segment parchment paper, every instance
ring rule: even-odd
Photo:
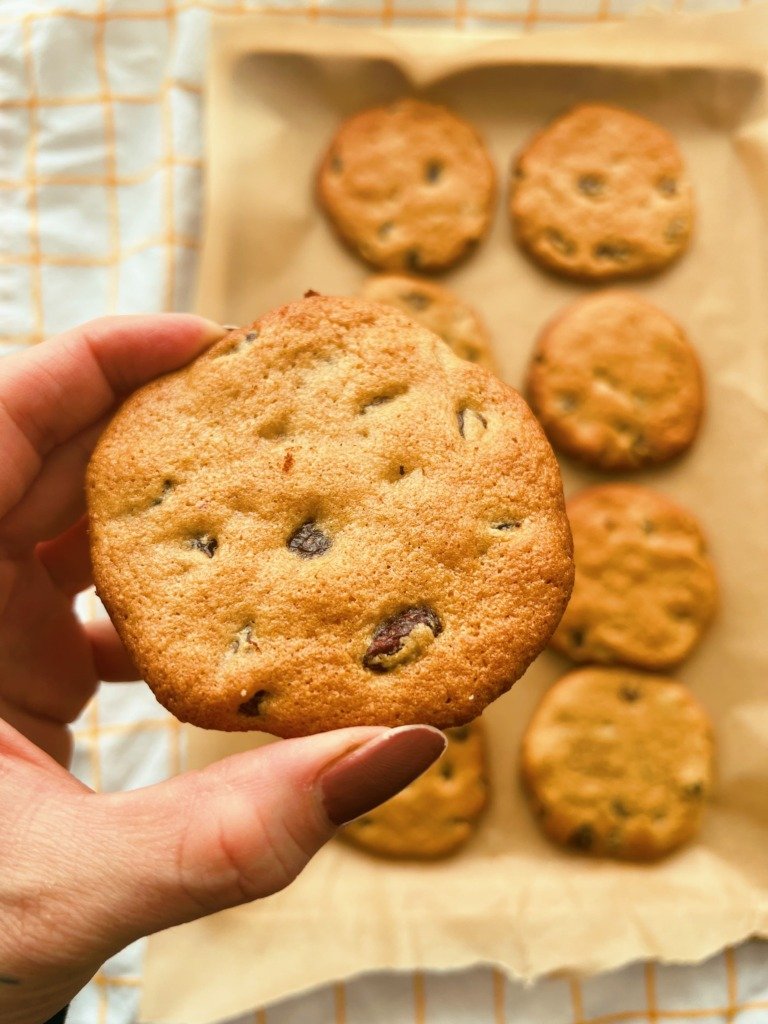
[[[691,506],[706,527],[722,581],[722,610],[702,645],[679,672],[713,715],[719,744],[719,787],[699,842],[658,865],[646,867],[591,861],[558,851],[539,836],[515,777],[520,733],[542,693],[568,666],[546,652],[507,696],[487,710],[494,798],[490,812],[472,845],[452,861],[430,866],[384,863],[332,842],[289,890],[261,902],[163,933],[150,941],[142,1015],[156,1024],[206,1024],[316,985],[372,969],[454,968],[487,961],[525,979],[563,968],[593,973],[638,958],[693,962],[752,934],[768,936],[768,245],[768,8],[753,8],[733,14],[672,18],[656,17],[574,33],[522,37],[363,30],[240,18],[216,26],[207,102],[208,160],[206,231],[199,310],[224,322],[245,322],[311,287],[326,294],[355,292],[367,271],[336,240],[312,202],[312,180],[317,159],[340,118],[360,108],[414,91],[451,105],[485,132],[501,176],[500,208],[491,235],[474,257],[444,280],[480,306],[490,325],[504,379],[519,385],[535,334],[549,316],[585,289],[545,275],[514,248],[502,204],[508,162],[530,133],[573,102],[589,98],[624,104],[669,126],[683,148],[695,185],[700,218],[691,252],[668,272],[633,286],[683,321],[701,355],[709,383],[709,407],[704,430],[692,453],[681,462],[638,478]],[[188,729],[189,761],[194,767],[266,740],[257,736],[231,736]],[[565,463],[566,490],[571,494],[594,478]]]

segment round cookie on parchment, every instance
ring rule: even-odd
[[[488,784],[486,773],[485,734],[480,722],[475,722],[447,731],[447,746],[443,756],[418,778],[393,798],[344,827],[339,834],[344,840],[368,852],[391,858],[431,859],[449,855],[465,844],[473,835],[488,798]]]
[[[708,716],[687,687],[672,679],[616,668],[591,667],[574,671],[558,681],[544,696],[523,737],[520,772],[544,834],[559,844],[582,853],[641,861],[654,860],[690,840],[699,830],[705,802],[714,781],[714,737]]]
[[[608,484],[587,489],[568,502],[567,508],[573,534],[576,577],[571,601],[551,641],[552,647],[576,661],[631,665],[650,670],[670,668],[686,658],[700,640],[716,608],[718,583],[701,528],[692,514],[650,488],[627,484]]]
[[[442,338],[458,356],[495,370],[488,330],[477,311],[447,288],[430,281],[406,275],[394,274],[383,274],[369,277],[361,288],[360,295],[367,300],[396,307]]]
[[[703,379],[698,359],[682,328],[668,315],[630,291],[610,290],[591,294],[571,304],[543,329],[534,351],[527,378],[526,397],[555,448],[600,470],[627,470],[667,461],[690,447],[700,425],[704,404]]]
[[[603,104],[582,104],[565,113],[537,134],[518,157],[510,185],[509,210],[518,240],[532,257],[549,269],[578,279],[601,280],[643,275],[658,271],[680,256],[689,243],[694,220],[694,201],[684,162],[674,138],[663,127],[627,110]]]
[[[444,107],[408,98],[384,106],[365,110],[345,120],[337,131],[319,168],[316,185],[319,199],[341,238],[369,263],[384,270],[434,271],[449,267],[468,253],[488,230],[495,196],[495,172],[483,141],[475,128]]]
[[[87,474],[92,556],[96,584],[118,631],[161,703],[184,721],[225,730],[259,729],[286,737],[357,724],[431,723],[443,728],[468,722],[513,683],[547,642],[567,602],[572,582],[571,543],[556,461],[539,425],[519,395],[484,369],[456,357],[441,340],[396,310],[354,299],[315,296],[275,310],[247,329],[232,332],[188,367],[150,384],[129,398],[105,430]]]

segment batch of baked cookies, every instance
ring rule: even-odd
[[[713,737],[706,714],[683,685],[661,674],[681,663],[699,641],[716,604],[716,581],[696,519],[657,491],[631,484],[631,472],[676,458],[694,442],[704,409],[704,385],[698,357],[680,324],[628,288],[598,287],[608,281],[659,272],[683,253],[691,237],[694,213],[690,185],[676,143],[664,129],[630,112],[601,105],[581,105],[544,128],[516,158],[509,187],[508,207],[518,244],[546,270],[576,278],[594,288],[541,328],[531,356],[523,392],[556,451],[608,476],[610,481],[576,495],[567,505],[575,544],[576,582],[570,602],[550,645],[580,665],[550,688],[525,733],[519,767],[534,813],[548,837],[569,848],[602,856],[641,860],[655,858],[681,845],[697,832],[713,774]],[[366,298],[398,307],[442,337],[457,355],[494,369],[493,344],[479,310],[443,286],[414,274],[451,264],[478,243],[490,220],[495,176],[479,137],[444,110],[405,100],[388,108],[368,111],[344,124],[331,144],[319,176],[319,196],[339,234],[367,260],[385,272],[370,277],[361,290]],[[373,853],[425,858],[455,851],[475,832],[486,803],[482,728],[478,722],[449,732],[449,748],[439,763],[392,801],[348,826],[345,838]],[[431,152],[425,120],[452,138],[465,172],[466,195],[458,195],[455,217],[468,219],[448,242],[427,231],[398,230],[365,194],[357,197],[373,222],[364,221],[352,205],[344,172],[357,158],[357,138],[387,136],[394,124],[424,161],[424,189],[440,180],[444,165]],[[386,185],[378,197],[386,206]]]
[[[533,812],[547,837],[576,852],[638,860],[660,857],[696,835],[713,777],[713,736],[707,716],[688,689],[668,675],[700,642],[716,603],[716,580],[696,518],[656,491],[631,483],[632,472],[680,457],[695,441],[705,402],[698,357],[679,323],[629,290],[594,286],[663,271],[689,244],[695,217],[690,185],[676,143],[664,129],[630,112],[599,105],[581,105],[544,128],[518,155],[510,178],[508,207],[517,244],[547,272],[573,277],[594,288],[543,326],[531,353],[523,390],[540,426],[514,391],[494,378],[493,342],[477,308],[430,277],[470,256],[489,228],[496,201],[496,170],[476,129],[441,106],[405,100],[353,116],[339,127],[317,172],[318,199],[342,241],[378,271],[362,288],[362,299],[310,296],[231,334],[187,369],[134,395],[105,433],[88,474],[95,577],[112,619],[159,699],[181,719],[220,729],[261,729],[284,737],[352,724],[427,721],[447,730],[447,752],[421,778],[381,807],[345,827],[341,837],[374,854],[425,859],[454,853],[480,829],[489,789],[480,712],[518,678],[547,643],[579,665],[549,689],[525,732],[519,766]],[[606,482],[570,499],[571,549],[558,469],[541,429],[557,452],[605,474]],[[207,610],[183,638],[176,627],[190,605]],[[143,601],[146,591],[161,595],[159,608]],[[496,800],[512,782],[494,779]],[[107,468],[127,467],[119,485]]]

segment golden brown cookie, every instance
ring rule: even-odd
[[[491,351],[488,331],[481,317],[473,307],[462,300],[447,288],[429,281],[406,275],[392,274],[370,276],[361,289],[360,295],[369,301],[376,302],[396,307],[442,338],[456,354],[463,358],[495,370],[494,362]]]
[[[662,127],[625,109],[599,104],[583,104],[562,115],[532,139],[517,160],[510,188],[509,209],[519,242],[538,261],[550,269],[569,276],[594,280],[643,275],[663,268],[679,256],[688,245],[694,221],[692,190],[681,154],[673,137]]]
[[[699,641],[714,612],[717,598],[716,576],[700,526],[693,515],[654,490],[630,484],[611,484],[587,489],[568,502],[567,509],[573,533],[576,568],[576,579],[571,600],[551,643],[555,649],[579,662],[620,663],[653,670],[668,668],[684,660]]]
[[[118,630],[160,701],[182,720],[226,730],[259,729],[287,737],[355,724],[432,723],[443,728],[469,721],[516,680],[550,637],[567,600],[572,582],[571,545],[557,465],[542,431],[520,396],[485,370],[456,357],[441,340],[396,310],[354,299],[315,296],[277,309],[247,329],[234,331],[186,369],[153,382],[128,399],[106,430],[92,458],[87,481],[95,581]]]
[[[670,316],[631,292],[615,290],[595,293],[573,303],[542,330],[528,371],[527,398],[555,448],[601,470],[629,470],[672,459],[690,446],[699,428],[704,404],[703,379],[698,359],[682,328]]]
[[[675,680],[616,668],[589,667],[567,674],[546,693],[524,735],[521,758],[521,773],[541,827],[552,840],[570,849],[595,855],[642,861],[658,858],[691,839],[699,830],[705,802],[714,781],[714,739],[708,715],[685,686]]]
[[[342,122],[320,166],[317,179],[318,197],[339,234],[360,256],[375,266],[386,270],[433,271],[450,266],[468,253],[486,232],[491,217],[495,192],[495,172],[483,141],[472,126],[442,106],[406,98],[386,106],[365,110]]]
[[[448,742],[445,753],[422,775],[393,798],[344,827],[339,835],[346,841],[371,853],[394,858],[430,859],[452,854],[466,843],[474,833],[488,798],[484,731],[479,721],[447,731]]]

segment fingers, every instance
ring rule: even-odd
[[[92,834],[101,837],[98,866],[91,865],[81,882],[86,914],[109,916],[109,945],[116,948],[142,935],[275,892],[291,881],[340,823],[388,799],[429,766],[445,747],[444,735],[430,727],[414,726],[393,730],[358,728],[277,743],[227,759],[200,772],[189,773],[150,789],[100,798],[90,803],[101,817],[87,824]],[[109,883],[95,888],[93,879],[106,878]]]
[[[5,767],[12,758],[15,763],[25,762],[56,777],[62,776],[57,765],[67,767],[71,758],[72,744],[71,735],[63,724],[28,713],[0,698],[0,753]]]
[[[107,620],[97,620],[84,624],[83,628],[91,645],[96,674],[100,680],[111,682],[135,681],[141,678],[141,674],[119,637],[111,621]]]
[[[54,585],[70,598],[88,588],[92,582],[87,517],[83,514],[72,526],[53,540],[37,544],[36,556],[46,569]]]
[[[232,758],[148,789],[117,795],[94,795],[0,720],[0,808],[5,840],[0,846],[0,901],[3,907],[3,927],[0,931],[0,963],[4,975],[25,981],[0,993],[5,1012],[18,1021],[45,1020],[69,1000],[108,956],[139,936],[276,891],[290,881],[348,813],[360,813],[395,793],[428,766],[444,747],[445,739],[437,730],[419,726],[393,730],[358,728],[279,743]]]
[[[93,694],[98,682],[94,668],[91,647],[79,621],[73,613],[71,600],[55,587],[47,571],[33,551],[24,559],[12,564],[4,576],[8,587],[0,623],[0,649],[3,653],[2,694],[8,701],[33,714],[63,723],[72,722]]]
[[[54,449],[43,462],[40,471],[21,500],[11,509],[0,523],[0,539],[7,553],[13,555],[27,550],[37,542],[56,538],[74,524],[85,513],[85,475],[88,461],[101,433],[108,421],[106,417]]]
[[[0,448],[4,455],[4,484],[0,502],[0,518],[18,503],[39,472],[44,459],[52,449],[74,437],[106,415],[120,398],[150,379],[184,365],[225,332],[216,324],[191,315],[170,314],[151,316],[114,317],[96,320],[0,362]]]

